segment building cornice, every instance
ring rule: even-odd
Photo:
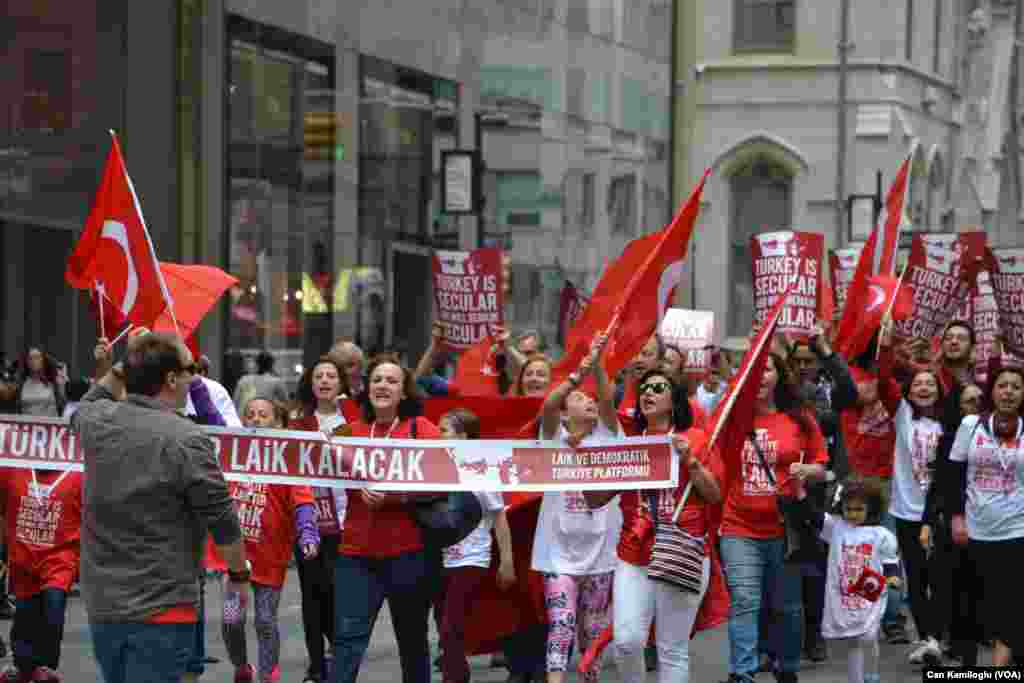
[[[695,68],[700,76],[714,72],[773,71],[793,71],[838,70],[839,65],[836,61],[804,60],[790,56],[760,55],[755,59],[748,55],[736,57],[732,59],[698,63]],[[880,72],[903,72],[918,78],[934,86],[943,88],[953,95],[957,95],[957,88],[953,82],[918,68],[903,61],[852,59],[847,63],[850,70],[876,70]]]

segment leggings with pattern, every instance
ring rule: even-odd
[[[574,644],[578,635],[581,652],[586,650],[610,624],[610,603],[613,572],[592,575],[578,576],[559,574],[544,574],[545,603],[549,627],[547,646],[547,672],[563,672],[567,670]],[[597,682],[600,669],[599,662],[595,662],[594,668],[580,679],[592,683]]]
[[[258,652],[258,669],[261,681],[270,680],[271,671],[279,664],[281,644],[278,616],[279,605],[282,592],[279,588],[253,583],[252,588],[254,608],[254,626],[257,634]],[[222,635],[232,664],[237,668],[248,664],[247,647],[245,629],[247,618],[247,607],[240,604],[239,594],[224,594]]]

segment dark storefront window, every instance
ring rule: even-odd
[[[336,124],[334,58],[333,48],[310,39],[234,17],[228,19],[229,63],[227,73],[227,210],[229,269],[241,282],[231,293],[224,377],[229,381],[262,349],[275,355],[277,372],[293,383],[307,363],[330,348],[333,340],[333,316],[345,293],[339,294],[340,274],[333,272],[334,130]]]

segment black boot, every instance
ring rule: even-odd
[[[775,675],[777,683],[798,683],[798,674],[795,672],[785,672],[777,671]]]

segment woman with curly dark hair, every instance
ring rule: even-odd
[[[17,399],[18,413],[37,416],[62,417],[66,402],[65,387],[68,380],[66,369],[38,347],[30,347],[26,355],[24,365],[25,369],[18,386]]]
[[[770,353],[757,396],[752,437],[746,440],[740,458],[741,474],[732,481],[726,491],[722,526],[721,552],[732,602],[728,627],[730,639],[730,682],[751,683],[758,669],[759,618],[762,610],[771,608],[778,618],[780,669],[775,675],[780,683],[797,682],[803,642],[801,575],[799,565],[788,563],[785,554],[785,531],[776,501],[778,495],[796,496],[805,480],[823,481],[828,455],[826,445],[811,408],[802,399],[783,357]],[[773,597],[773,605],[761,605],[764,594]]]
[[[431,676],[428,642],[428,615],[438,576],[434,553],[427,547],[412,510],[418,498],[434,496],[379,491],[367,488],[351,493],[335,567],[335,584],[345,588],[336,592],[335,672],[332,681],[336,683],[354,683],[367,650],[374,625],[383,601],[387,600],[399,649],[403,681],[410,683],[429,683]],[[395,355],[377,356],[369,365],[367,386],[359,399],[363,417],[351,425],[353,436],[372,439],[440,439],[441,434],[437,426],[422,416],[422,407],[411,371],[403,366]]]
[[[313,558],[306,558],[297,543],[294,551],[302,595],[302,616],[309,663],[303,683],[325,683],[328,679],[329,664],[326,649],[334,640],[335,616],[334,612],[335,596],[333,572],[348,499],[346,490],[321,487],[311,487],[315,499],[321,551]],[[346,419],[341,410],[339,400],[340,396],[347,391],[347,378],[338,362],[332,356],[323,356],[302,374],[297,387],[298,418],[290,422],[289,428],[310,431],[317,431],[329,436],[346,433]]]

